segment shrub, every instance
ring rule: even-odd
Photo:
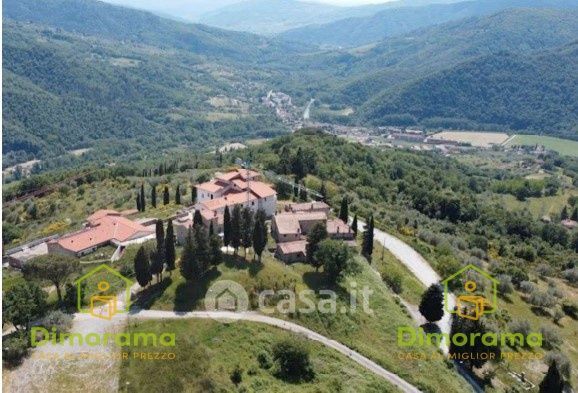
[[[559,306],[558,306],[553,310],[552,315],[553,320],[555,323],[559,323],[559,322],[565,315],[561,307]]]
[[[578,268],[574,268],[565,270],[562,274],[563,277],[569,282],[573,284],[578,284]]]
[[[539,329],[542,335],[542,340],[544,348],[551,349],[560,344],[561,338],[558,332],[554,329],[547,326],[543,326]]]
[[[530,333],[531,329],[530,323],[528,321],[524,320],[515,320],[509,324],[509,331],[513,333],[520,333],[526,336]]]
[[[232,372],[230,376],[231,381],[236,385],[240,384],[242,381],[242,370],[238,364]]]
[[[261,351],[257,356],[257,360],[259,364],[259,366],[263,369],[269,369],[272,365],[271,357],[269,353],[265,351]]]
[[[562,303],[562,309],[565,314],[574,319],[578,319],[578,305],[568,300],[567,300]]]
[[[497,277],[499,281],[499,282],[497,286],[498,292],[503,295],[509,294],[513,292],[513,285],[511,281],[511,277],[508,275],[502,274]]]
[[[535,284],[529,281],[523,281],[520,283],[519,290],[522,292],[528,294],[530,294],[534,292],[536,288]]]
[[[401,275],[398,273],[393,273],[389,274],[385,274],[383,279],[393,292],[397,294],[401,294],[403,290],[403,281]]]
[[[547,277],[552,275],[552,269],[549,265],[541,263],[536,268],[536,273],[542,277]]]
[[[40,325],[44,327],[50,331],[53,327],[57,333],[64,333],[69,331],[72,326],[73,317],[59,310],[56,310],[49,313],[41,320]]]
[[[273,358],[276,363],[278,369],[277,372],[280,377],[287,380],[295,381],[299,381],[303,380],[308,381],[314,378],[314,374],[310,360],[308,348],[301,342],[289,339],[276,343],[273,348]]]
[[[13,367],[19,365],[22,361],[24,357],[28,354],[28,340],[23,337],[11,337],[3,341],[2,348],[2,354],[3,362],[6,366]]]
[[[529,303],[537,307],[546,308],[553,307],[556,303],[556,299],[551,295],[547,293],[539,291],[535,291],[530,295],[529,299]]]

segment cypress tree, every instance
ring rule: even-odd
[[[137,193],[136,199],[136,203],[137,209],[139,212],[142,211],[141,204],[141,200],[140,193]]]
[[[177,185],[175,195],[175,203],[177,204],[181,204],[181,198],[180,189],[180,185]]]
[[[213,236],[214,234],[214,226],[212,221],[211,220],[209,227],[209,237]]]
[[[573,211],[571,218],[572,220],[577,221],[578,221],[578,207],[576,207]]]
[[[241,210],[239,205],[236,205],[233,209],[231,221],[231,245],[234,249],[235,255],[236,255],[241,244]]]
[[[210,264],[215,267],[219,265],[222,261],[221,240],[218,235],[213,234],[209,238],[209,254]]]
[[[193,185],[191,188],[191,203],[194,204],[196,203],[197,191],[196,187]]]
[[[564,220],[568,218],[568,211],[567,206],[564,206],[561,212],[561,219]]]
[[[357,236],[358,230],[358,223],[357,214],[355,214],[352,223],[351,228],[356,237]]]
[[[197,272],[199,277],[204,275],[208,269],[210,262],[209,239],[206,232],[205,228],[201,226],[202,227],[193,227],[194,242],[195,252],[195,260],[197,264]]]
[[[307,190],[304,186],[303,188],[301,188],[299,196],[300,201],[305,202],[307,202],[308,198]]]
[[[261,261],[262,253],[264,250],[267,242],[266,235],[266,228],[264,228],[265,223],[257,216],[253,230],[253,246],[254,252],[258,257],[260,263]]]
[[[299,196],[300,190],[299,185],[296,180],[293,187],[294,196],[296,200]]]
[[[420,312],[429,323],[439,321],[443,317],[444,311],[444,305],[443,307],[444,299],[443,292],[439,284],[433,284],[423,293],[419,307]]]
[[[156,186],[153,186],[151,190],[151,204],[153,208],[155,208],[157,207],[157,203],[156,198],[157,197],[156,192]]]
[[[192,228],[189,227],[181,255],[180,268],[181,275],[188,281],[193,280],[196,276],[195,248]]]
[[[563,393],[564,382],[563,378],[560,373],[557,365],[556,360],[553,360],[550,365],[548,369],[547,373],[544,378],[539,385],[539,393]]]
[[[224,214],[223,229],[223,240],[224,246],[228,247],[231,241],[232,227],[231,218],[229,208],[227,205],[225,208]]]
[[[241,228],[241,243],[245,250],[245,257],[247,252],[247,248],[252,246],[253,222],[253,213],[249,208],[245,208],[242,213]]]
[[[163,280],[162,279],[163,265],[164,259],[162,254],[156,248],[150,252],[149,256],[150,262],[150,269],[151,275],[155,275],[158,283]]]
[[[371,259],[371,256],[373,252],[374,229],[374,219],[371,215],[366,226],[366,229],[363,235],[362,249],[362,253],[367,259]]]
[[[168,222],[165,240],[164,254],[166,266],[166,271],[172,272],[175,268],[175,264],[176,256],[174,240],[174,231],[173,227],[172,220],[169,220]]]
[[[144,244],[138,250],[134,260],[134,269],[136,278],[140,286],[143,287],[147,286],[150,282],[152,278],[150,268],[149,255],[145,248]]]
[[[345,195],[342,199],[340,208],[339,217],[344,223],[347,223],[348,221],[348,214],[349,216],[348,207],[348,201],[346,196]]]
[[[141,183],[141,189],[140,193],[141,203],[141,208],[143,212],[146,210],[146,203],[144,189],[144,183]]]
[[[170,198],[169,189],[167,185],[165,185],[163,195],[163,204],[165,205],[169,204],[170,200]]]
[[[201,227],[203,226],[203,222],[200,210],[195,210],[193,217],[193,227],[196,228]]]
[[[156,235],[157,249],[160,253],[161,251],[164,255],[164,252],[165,237],[164,226],[162,220],[157,220],[155,228]]]

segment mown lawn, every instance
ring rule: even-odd
[[[270,326],[239,321],[229,324],[206,320],[176,320],[172,321],[130,321],[129,328],[131,332],[176,333],[176,347],[159,347],[154,351],[173,352],[177,358],[173,360],[145,360],[134,358],[134,353],[129,353],[129,359],[121,362],[120,383],[120,391],[135,392],[231,392],[236,391],[259,392],[345,392],[394,392],[398,390],[386,381],[361,367],[341,354],[320,344]],[[310,352],[310,357],[315,375],[314,380],[307,382],[287,382],[276,376],[274,364],[269,367],[260,364],[258,357],[271,360],[272,345],[277,342],[289,338],[293,338],[304,341]],[[242,380],[238,387],[234,385],[229,376],[238,365],[242,371]]]
[[[576,157],[578,157],[578,141],[564,139],[547,136],[531,135],[517,135],[507,143],[507,146],[520,145],[527,145],[531,146],[536,145],[542,145],[551,150],[556,151],[562,155],[566,155]]]

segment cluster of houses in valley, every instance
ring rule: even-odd
[[[224,211],[227,206],[231,211],[236,206],[249,209],[254,212],[262,210],[271,221],[271,234],[276,242],[275,257],[288,263],[306,260],[307,235],[316,224],[325,224],[330,238],[353,242],[354,234],[348,225],[340,219],[331,218],[329,205],[321,201],[288,204],[278,211],[277,192],[268,184],[262,181],[260,173],[247,169],[237,169],[224,173],[217,173],[212,180],[196,185],[196,201],[194,205],[182,211],[172,219],[177,243],[183,244],[189,228],[193,225],[194,211],[199,211],[204,225],[207,229],[212,225],[216,233],[223,232]],[[138,211],[132,210],[119,212],[114,210],[99,210],[88,217],[82,229],[65,235],[42,239],[8,251],[5,256],[11,266],[20,267],[30,258],[47,253],[81,257],[91,253],[104,246],[117,247],[111,259],[116,260],[127,245],[142,243],[155,238],[156,218],[130,219]]]

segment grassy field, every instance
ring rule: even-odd
[[[467,143],[477,147],[489,147],[492,145],[499,145],[505,142],[508,138],[508,134],[504,133],[490,132],[479,132],[457,131],[444,131],[433,135],[434,138],[463,143]]]
[[[130,331],[155,332],[175,332],[177,345],[169,350],[177,355],[175,360],[166,360],[150,361],[134,359],[132,355],[121,364],[120,391],[136,392],[145,391],[166,391],[170,387],[170,392],[231,392],[236,391],[259,392],[373,392],[391,392],[398,391],[395,387],[337,352],[326,348],[320,344],[303,339],[310,352],[310,356],[315,374],[315,379],[309,382],[293,383],[287,382],[277,377],[273,366],[267,367],[260,364],[258,357],[270,359],[272,346],[278,341],[296,336],[288,332],[269,326],[245,322],[225,324],[214,321],[196,320],[180,320],[176,321],[142,321],[130,323]],[[229,376],[238,365],[242,371],[242,382],[236,387]]]
[[[524,145],[542,145],[549,149],[557,152],[563,155],[578,157],[578,141],[569,140],[547,136],[531,135],[515,135],[505,146]]]
[[[559,214],[565,205],[567,205],[568,198],[571,196],[578,196],[578,191],[573,190],[562,193],[558,195],[536,198],[529,198],[525,201],[519,201],[512,195],[496,195],[493,197],[497,203],[501,204],[510,210],[517,210],[528,209],[537,220],[546,215],[550,216],[554,214]]]
[[[350,274],[336,287],[329,285],[323,272],[317,272],[310,265],[302,264],[285,265],[266,253],[261,264],[251,261],[251,254],[247,259],[227,257],[226,261],[199,283],[188,283],[176,272],[155,290],[151,291],[141,305],[146,308],[166,310],[187,311],[204,308],[202,297],[213,281],[224,279],[239,282],[250,294],[266,289],[290,289],[298,292],[303,289],[316,291],[315,303],[320,300],[319,290],[331,288],[337,293],[336,313],[325,313],[317,311],[312,313],[281,313],[275,307],[280,298],[268,305],[273,317],[286,318],[345,344],[406,379],[426,392],[436,392],[442,390],[449,392],[462,392],[464,382],[452,368],[451,364],[439,359],[415,360],[399,359],[407,351],[397,346],[397,326],[415,326],[404,306],[399,303],[394,294],[370,268],[364,259],[357,257],[358,271]],[[420,285],[389,256],[381,265],[387,272],[389,268],[403,273],[408,298],[416,302]],[[368,300],[373,314],[363,313],[360,290],[365,286],[373,291]],[[350,294],[357,289],[358,298],[356,311],[349,311]],[[420,348],[420,352],[430,355],[436,350]],[[250,296],[252,306],[256,307],[256,300]],[[297,309],[304,304],[297,299]]]

